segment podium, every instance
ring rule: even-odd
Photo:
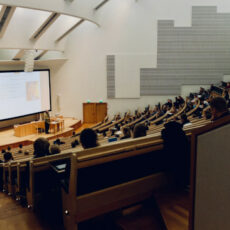
[[[102,121],[107,115],[107,103],[83,103],[83,117],[84,123],[97,123]]]
[[[30,135],[37,133],[39,128],[40,128],[44,129],[45,127],[45,122],[43,121],[36,121],[32,122],[20,125],[15,125],[14,128],[14,135],[17,137],[22,137]]]
[[[45,122],[43,121],[34,121],[32,122],[20,125],[15,125],[14,128],[14,136],[18,137],[22,137],[38,133],[38,130],[41,129],[45,130]],[[64,119],[55,120],[51,118],[50,127],[50,132],[54,134],[60,131],[63,131],[64,129]]]

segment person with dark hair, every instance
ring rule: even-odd
[[[171,108],[173,104],[171,99],[169,99],[168,98],[167,103],[163,104],[165,105],[169,108]]]
[[[80,135],[80,141],[84,149],[86,149],[96,147],[98,146],[97,140],[97,136],[96,132],[93,129],[87,128],[83,130]]]
[[[63,142],[58,138],[52,143],[55,145],[61,145],[66,143],[64,142]]]
[[[131,137],[131,133],[129,127],[125,127],[123,130],[123,136],[119,139],[121,140],[126,139]]]
[[[75,139],[75,140],[71,142],[71,147],[74,148],[78,145],[79,145],[79,143],[77,139]]]
[[[2,152],[3,155],[6,151],[5,149],[2,149],[1,153]]]
[[[12,153],[8,152],[5,152],[3,156],[4,160],[4,163],[6,163],[12,160],[14,160],[13,155],[12,157]]]
[[[183,105],[185,101],[182,96],[179,96],[178,99],[179,105]]]
[[[190,148],[188,140],[185,133],[182,128],[182,125],[177,122],[173,121],[168,123],[167,122],[164,126],[165,128],[161,131],[162,139],[164,140],[164,144],[162,164],[169,171],[173,174],[175,181],[176,185],[184,187],[185,186],[189,184],[189,180],[190,164],[189,159],[190,161]]]
[[[21,144],[19,144],[19,149],[18,153],[21,154],[22,152],[23,145]]]
[[[80,134],[78,134],[74,131],[73,130],[72,137],[75,137],[79,135]]]
[[[184,112],[181,116],[181,123],[183,127],[185,124],[189,124],[190,123],[189,119],[188,119],[186,114]]]
[[[50,144],[48,140],[42,137],[40,138],[39,138],[35,141],[33,145],[34,147],[34,158],[37,158],[45,156],[50,154],[49,149]]]
[[[141,137],[146,136],[146,130],[147,130],[145,125],[143,124],[138,124],[136,125],[135,125],[133,133],[133,138],[137,138]]]
[[[229,112],[227,106],[226,100],[222,97],[216,97],[212,99],[210,103],[211,110],[212,116],[211,120],[214,121],[215,121],[225,116],[229,115]]]
[[[50,149],[50,154],[52,155],[60,153],[61,151],[58,145],[55,144],[51,146]]]
[[[11,150],[11,147],[9,145],[7,148],[8,152],[12,151]]]

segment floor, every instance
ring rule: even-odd
[[[33,212],[20,204],[7,195],[3,193],[0,193],[0,230],[53,230],[61,230],[61,228],[53,228],[53,226],[50,226],[37,215]]]
[[[172,193],[161,193],[156,196],[156,201],[148,200],[141,204],[111,213],[94,219],[79,225],[79,230],[166,230],[166,225],[168,230],[188,230],[188,210],[189,206],[188,193],[182,192],[174,192]],[[58,210],[59,214],[55,213],[52,218],[52,213],[56,212],[57,209],[53,210],[46,207],[41,207],[42,212],[33,212],[20,204],[9,196],[1,192],[0,193],[0,230],[64,230],[61,219],[61,210]],[[155,207],[156,202],[158,203],[159,209]]]

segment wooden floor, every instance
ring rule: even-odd
[[[156,196],[156,202],[149,201],[147,201],[139,205],[123,210],[94,219],[80,225],[78,230],[167,230],[188,230],[188,216],[189,200],[188,193],[181,191],[166,192],[160,193]],[[57,212],[57,210],[52,211],[44,209],[44,213],[35,213],[23,206],[13,199],[0,191],[0,230],[64,230],[61,218],[61,212],[59,209],[58,213],[53,213],[56,219],[50,218],[52,212]],[[156,210],[156,203],[159,205]],[[163,219],[160,219],[162,215]],[[167,228],[164,228],[166,224]]]
[[[166,226],[168,230],[188,230],[189,216],[190,203],[189,196],[189,192],[185,190],[173,190],[169,191],[163,191],[155,196],[157,203]]]
[[[30,210],[20,204],[7,195],[1,192],[0,193],[0,230],[63,230],[63,228],[58,226],[54,226],[53,223],[49,223],[41,218]]]

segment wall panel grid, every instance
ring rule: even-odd
[[[141,96],[150,95],[180,95],[180,86],[183,84],[190,85],[215,84],[222,80],[223,75],[230,73],[230,13],[217,13],[217,7],[213,6],[192,6],[192,27],[174,27],[174,21],[168,20],[158,20],[158,45],[157,68],[141,68],[140,73],[140,92]]]
[[[115,98],[115,55],[107,55],[107,69],[106,67],[107,71],[107,97],[110,98]]]

